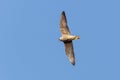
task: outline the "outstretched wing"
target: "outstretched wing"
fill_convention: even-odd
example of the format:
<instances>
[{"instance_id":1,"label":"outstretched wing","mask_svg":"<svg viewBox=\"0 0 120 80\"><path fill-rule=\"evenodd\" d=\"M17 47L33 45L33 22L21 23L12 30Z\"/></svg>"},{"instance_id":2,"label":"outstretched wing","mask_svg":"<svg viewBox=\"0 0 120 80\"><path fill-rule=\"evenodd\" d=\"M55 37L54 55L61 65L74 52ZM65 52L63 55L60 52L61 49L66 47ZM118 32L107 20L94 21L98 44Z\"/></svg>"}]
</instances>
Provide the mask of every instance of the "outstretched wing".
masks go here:
<instances>
[{"instance_id":1,"label":"outstretched wing","mask_svg":"<svg viewBox=\"0 0 120 80\"><path fill-rule=\"evenodd\" d=\"M65 34L70 35L70 33L69 29L67 25L67 21L64 10L61 15L60 24L60 30L63 36Z\"/></svg>"},{"instance_id":2,"label":"outstretched wing","mask_svg":"<svg viewBox=\"0 0 120 80\"><path fill-rule=\"evenodd\" d=\"M75 65L75 61L74 52L72 41L66 41L68 42L64 42L66 54L69 59L70 62L74 65Z\"/></svg>"}]
</instances>

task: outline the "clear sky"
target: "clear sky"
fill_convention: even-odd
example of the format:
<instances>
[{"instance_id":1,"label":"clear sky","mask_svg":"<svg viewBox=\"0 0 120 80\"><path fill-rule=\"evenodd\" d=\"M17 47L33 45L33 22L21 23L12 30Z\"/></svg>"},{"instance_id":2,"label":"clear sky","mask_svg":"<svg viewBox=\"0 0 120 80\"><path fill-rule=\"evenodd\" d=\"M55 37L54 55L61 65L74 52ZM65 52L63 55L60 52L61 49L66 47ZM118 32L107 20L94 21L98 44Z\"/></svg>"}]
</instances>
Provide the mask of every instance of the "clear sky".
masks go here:
<instances>
[{"instance_id":1,"label":"clear sky","mask_svg":"<svg viewBox=\"0 0 120 80\"><path fill-rule=\"evenodd\" d=\"M49 0L0 0L0 80L120 80L120 0L59 0L55 1ZM59 27L60 15L63 10L65 11L68 20L68 24L72 34L76 35L80 35L81 39L74 41L74 49L76 60L76 65L74 66L70 63L65 53L63 43L58 40L61 35Z\"/></svg>"}]
</instances>

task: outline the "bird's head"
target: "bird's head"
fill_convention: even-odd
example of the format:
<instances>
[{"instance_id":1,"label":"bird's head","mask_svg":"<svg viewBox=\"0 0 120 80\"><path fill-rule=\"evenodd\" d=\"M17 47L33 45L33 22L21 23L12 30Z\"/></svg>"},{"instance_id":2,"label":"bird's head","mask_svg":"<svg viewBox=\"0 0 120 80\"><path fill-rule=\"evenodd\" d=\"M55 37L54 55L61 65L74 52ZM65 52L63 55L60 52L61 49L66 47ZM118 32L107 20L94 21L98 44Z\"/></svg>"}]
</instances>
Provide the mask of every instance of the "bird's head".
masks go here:
<instances>
[{"instance_id":1,"label":"bird's head","mask_svg":"<svg viewBox=\"0 0 120 80\"><path fill-rule=\"evenodd\" d=\"M60 37L59 40L62 41L62 37Z\"/></svg>"}]
</instances>

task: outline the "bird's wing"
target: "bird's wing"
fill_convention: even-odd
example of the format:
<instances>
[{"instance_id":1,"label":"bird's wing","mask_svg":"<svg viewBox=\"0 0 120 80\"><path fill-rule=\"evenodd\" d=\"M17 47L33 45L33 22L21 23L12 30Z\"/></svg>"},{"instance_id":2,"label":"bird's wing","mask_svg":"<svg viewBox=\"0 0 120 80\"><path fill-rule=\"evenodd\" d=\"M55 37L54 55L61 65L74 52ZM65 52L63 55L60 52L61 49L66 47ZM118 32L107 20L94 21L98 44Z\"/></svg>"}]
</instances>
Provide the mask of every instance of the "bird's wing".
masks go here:
<instances>
[{"instance_id":1,"label":"bird's wing","mask_svg":"<svg viewBox=\"0 0 120 80\"><path fill-rule=\"evenodd\" d=\"M74 65L75 65L75 61L74 52L72 41L66 41L68 42L64 42L65 49L67 57L68 57L70 62Z\"/></svg>"},{"instance_id":2,"label":"bird's wing","mask_svg":"<svg viewBox=\"0 0 120 80\"><path fill-rule=\"evenodd\" d=\"M60 24L60 30L62 34L63 35L67 35L65 34L70 35L70 33L67 23L67 21L64 10L61 15Z\"/></svg>"}]
</instances>

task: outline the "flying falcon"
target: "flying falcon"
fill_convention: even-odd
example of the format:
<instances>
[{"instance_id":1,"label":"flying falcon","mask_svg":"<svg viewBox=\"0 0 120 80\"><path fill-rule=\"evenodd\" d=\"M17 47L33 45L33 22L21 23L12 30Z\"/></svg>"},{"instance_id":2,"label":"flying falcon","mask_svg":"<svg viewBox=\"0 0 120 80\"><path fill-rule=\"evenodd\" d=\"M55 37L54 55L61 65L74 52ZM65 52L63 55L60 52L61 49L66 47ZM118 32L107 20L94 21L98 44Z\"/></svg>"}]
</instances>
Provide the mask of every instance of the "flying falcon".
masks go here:
<instances>
[{"instance_id":1,"label":"flying falcon","mask_svg":"<svg viewBox=\"0 0 120 80\"><path fill-rule=\"evenodd\" d=\"M75 65L75 60L74 51L73 47L72 40L76 40L81 38L78 36L74 36L70 34L70 31L67 24L67 21L64 10L61 15L60 22L60 30L62 34L62 36L58 39L64 43L65 49L66 54L69 59L70 62L74 65Z\"/></svg>"}]
</instances>

